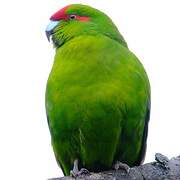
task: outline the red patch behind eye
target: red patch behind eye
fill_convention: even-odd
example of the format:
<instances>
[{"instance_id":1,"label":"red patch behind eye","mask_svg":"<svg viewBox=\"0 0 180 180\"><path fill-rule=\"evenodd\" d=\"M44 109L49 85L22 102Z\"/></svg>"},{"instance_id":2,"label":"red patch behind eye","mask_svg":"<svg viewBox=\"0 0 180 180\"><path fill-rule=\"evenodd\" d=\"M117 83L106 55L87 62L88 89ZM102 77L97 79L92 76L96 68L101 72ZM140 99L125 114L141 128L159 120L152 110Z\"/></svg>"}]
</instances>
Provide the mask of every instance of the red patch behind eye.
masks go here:
<instances>
[{"instance_id":1,"label":"red patch behind eye","mask_svg":"<svg viewBox=\"0 0 180 180\"><path fill-rule=\"evenodd\" d=\"M76 16L76 19L83 22L86 22L90 20L90 18L85 16Z\"/></svg>"},{"instance_id":2,"label":"red patch behind eye","mask_svg":"<svg viewBox=\"0 0 180 180\"><path fill-rule=\"evenodd\" d=\"M67 19L67 16L65 14L67 10L71 5L67 5L69 6L66 6L58 11L50 17L50 20L54 20L54 21L62 19Z\"/></svg>"}]
</instances>

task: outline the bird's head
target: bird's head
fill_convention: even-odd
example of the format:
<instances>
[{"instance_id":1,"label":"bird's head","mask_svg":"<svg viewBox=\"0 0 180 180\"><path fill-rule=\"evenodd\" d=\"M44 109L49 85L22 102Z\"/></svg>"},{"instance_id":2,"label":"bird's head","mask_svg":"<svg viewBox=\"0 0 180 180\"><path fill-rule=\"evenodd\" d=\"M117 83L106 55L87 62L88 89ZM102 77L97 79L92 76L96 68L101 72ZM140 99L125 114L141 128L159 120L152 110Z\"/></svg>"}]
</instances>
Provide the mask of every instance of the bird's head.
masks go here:
<instances>
[{"instance_id":1,"label":"bird's head","mask_svg":"<svg viewBox=\"0 0 180 180\"><path fill-rule=\"evenodd\" d=\"M119 42L123 45L127 47L125 40L123 38L114 24L109 17L102 12L98 10L86 5L77 4L73 4L65 7L61 9L54 14L50 17L50 22L46 29L46 34L49 41L51 37L54 45L57 48L73 38L74 38L81 35L99 35L99 34L107 36Z\"/></svg>"}]
</instances>

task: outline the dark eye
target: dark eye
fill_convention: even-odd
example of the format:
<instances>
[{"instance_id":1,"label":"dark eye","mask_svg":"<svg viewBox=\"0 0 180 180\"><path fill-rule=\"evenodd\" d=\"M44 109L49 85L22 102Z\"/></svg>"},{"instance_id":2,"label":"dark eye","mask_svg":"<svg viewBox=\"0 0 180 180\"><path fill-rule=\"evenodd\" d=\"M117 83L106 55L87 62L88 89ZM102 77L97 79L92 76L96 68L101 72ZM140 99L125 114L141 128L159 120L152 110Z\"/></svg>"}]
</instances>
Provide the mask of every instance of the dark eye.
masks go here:
<instances>
[{"instance_id":1,"label":"dark eye","mask_svg":"<svg viewBox=\"0 0 180 180\"><path fill-rule=\"evenodd\" d=\"M71 15L70 14L69 19L72 19L70 20L76 19L76 15Z\"/></svg>"}]
</instances>

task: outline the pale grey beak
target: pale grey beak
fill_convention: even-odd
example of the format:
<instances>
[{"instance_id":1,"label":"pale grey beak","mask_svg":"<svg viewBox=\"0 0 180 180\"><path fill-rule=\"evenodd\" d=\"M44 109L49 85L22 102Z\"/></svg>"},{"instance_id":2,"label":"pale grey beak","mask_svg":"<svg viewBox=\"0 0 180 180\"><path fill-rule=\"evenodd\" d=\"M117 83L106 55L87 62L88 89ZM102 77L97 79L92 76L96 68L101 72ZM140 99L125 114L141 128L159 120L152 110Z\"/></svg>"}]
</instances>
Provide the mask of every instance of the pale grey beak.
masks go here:
<instances>
[{"instance_id":1,"label":"pale grey beak","mask_svg":"<svg viewBox=\"0 0 180 180\"><path fill-rule=\"evenodd\" d=\"M46 28L46 32L45 30L48 41L50 41L50 39L51 35L55 32L53 32L54 28L58 25L59 21L50 21L50 22Z\"/></svg>"}]
</instances>

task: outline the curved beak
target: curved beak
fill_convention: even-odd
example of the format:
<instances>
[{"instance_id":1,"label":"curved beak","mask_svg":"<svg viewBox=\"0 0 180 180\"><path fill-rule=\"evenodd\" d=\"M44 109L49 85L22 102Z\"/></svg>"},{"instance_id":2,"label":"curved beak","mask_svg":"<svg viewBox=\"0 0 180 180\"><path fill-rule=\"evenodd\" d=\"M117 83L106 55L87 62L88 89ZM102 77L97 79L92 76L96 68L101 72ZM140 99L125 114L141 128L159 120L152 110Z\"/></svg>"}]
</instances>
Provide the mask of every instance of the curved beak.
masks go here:
<instances>
[{"instance_id":1,"label":"curved beak","mask_svg":"<svg viewBox=\"0 0 180 180\"><path fill-rule=\"evenodd\" d=\"M54 33L54 28L58 25L59 21L50 21L50 22L46 28L46 32L45 30L48 41L50 41L50 39L51 35Z\"/></svg>"}]
</instances>

